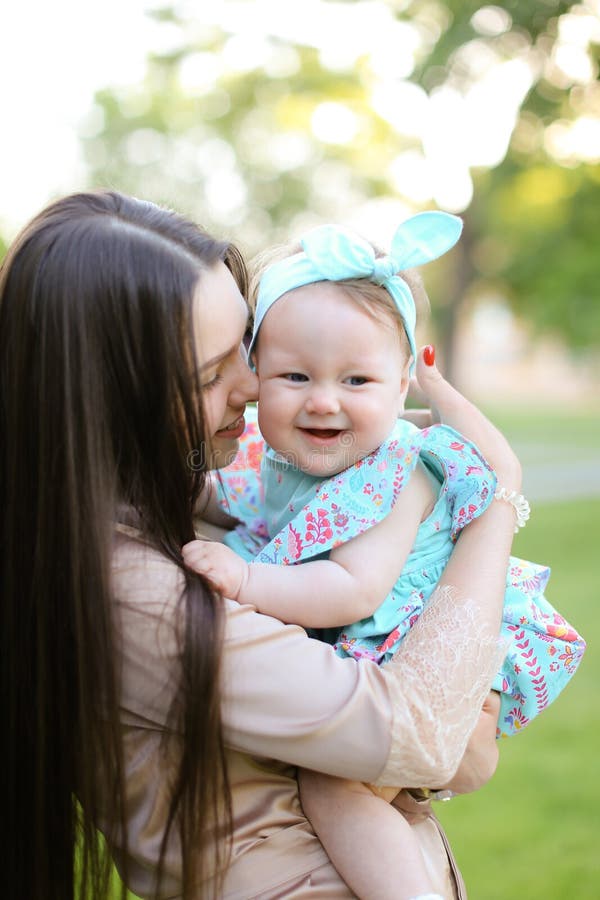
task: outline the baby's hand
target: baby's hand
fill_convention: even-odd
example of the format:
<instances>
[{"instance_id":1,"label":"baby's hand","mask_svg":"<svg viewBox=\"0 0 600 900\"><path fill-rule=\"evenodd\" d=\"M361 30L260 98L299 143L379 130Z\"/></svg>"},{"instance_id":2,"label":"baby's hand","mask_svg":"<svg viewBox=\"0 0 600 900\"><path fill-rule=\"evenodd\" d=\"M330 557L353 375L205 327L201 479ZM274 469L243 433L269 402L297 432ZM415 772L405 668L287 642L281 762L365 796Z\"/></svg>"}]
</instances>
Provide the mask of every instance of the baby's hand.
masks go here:
<instances>
[{"instance_id":1,"label":"baby's hand","mask_svg":"<svg viewBox=\"0 0 600 900\"><path fill-rule=\"evenodd\" d=\"M211 582L223 595L237 600L248 576L248 566L246 562L228 547L218 542L195 540L183 546L182 554L185 565L190 569L207 577Z\"/></svg>"}]
</instances>

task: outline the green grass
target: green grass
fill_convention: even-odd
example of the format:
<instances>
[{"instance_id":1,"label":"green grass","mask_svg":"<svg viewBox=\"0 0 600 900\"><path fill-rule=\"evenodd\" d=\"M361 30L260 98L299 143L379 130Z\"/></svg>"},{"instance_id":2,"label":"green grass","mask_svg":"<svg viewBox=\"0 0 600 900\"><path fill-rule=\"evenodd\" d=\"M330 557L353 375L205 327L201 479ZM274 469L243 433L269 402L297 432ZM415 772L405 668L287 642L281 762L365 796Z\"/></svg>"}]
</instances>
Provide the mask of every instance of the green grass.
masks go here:
<instances>
[{"instance_id":1,"label":"green grass","mask_svg":"<svg viewBox=\"0 0 600 900\"><path fill-rule=\"evenodd\" d=\"M532 900L592 900L600 895L600 865L597 846L600 809L599 749L600 713L597 688L600 683L600 658L596 651L600 637L600 610L598 606L597 539L600 516L600 500L571 503L549 504L535 508L530 525L515 538L515 554L552 566L552 574L547 593L548 598L583 635L589 646L577 674L556 702L520 734L502 742L499 769L490 783L480 792L435 807L446 827L468 887L470 900L506 900L515 896Z\"/></svg>"},{"instance_id":2,"label":"green grass","mask_svg":"<svg viewBox=\"0 0 600 900\"><path fill-rule=\"evenodd\" d=\"M551 411L537 411L507 409L490 407L485 409L486 413L514 444L517 449L524 448L524 454L519 453L523 462L528 462L530 454L528 448L532 446L543 449L543 460L547 461L559 458L564 461L566 452L574 451L578 458L600 457L600 408L588 411L560 409Z\"/></svg>"}]
</instances>

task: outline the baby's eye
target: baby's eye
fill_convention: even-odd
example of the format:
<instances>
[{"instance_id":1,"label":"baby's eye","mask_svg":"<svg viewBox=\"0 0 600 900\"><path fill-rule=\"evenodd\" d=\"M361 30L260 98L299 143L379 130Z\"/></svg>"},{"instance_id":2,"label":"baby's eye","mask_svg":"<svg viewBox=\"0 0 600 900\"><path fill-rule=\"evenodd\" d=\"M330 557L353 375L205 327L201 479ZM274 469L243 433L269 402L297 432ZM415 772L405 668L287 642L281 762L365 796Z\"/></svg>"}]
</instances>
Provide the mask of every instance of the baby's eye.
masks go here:
<instances>
[{"instance_id":1,"label":"baby's eye","mask_svg":"<svg viewBox=\"0 0 600 900\"><path fill-rule=\"evenodd\" d=\"M359 386L363 385L367 383L369 379L365 376L351 376L346 379L346 383L352 386Z\"/></svg>"},{"instance_id":2,"label":"baby's eye","mask_svg":"<svg viewBox=\"0 0 600 900\"><path fill-rule=\"evenodd\" d=\"M308 380L307 376L301 373L294 372L290 373L284 373L283 378L291 382L298 383L303 382Z\"/></svg>"}]
</instances>

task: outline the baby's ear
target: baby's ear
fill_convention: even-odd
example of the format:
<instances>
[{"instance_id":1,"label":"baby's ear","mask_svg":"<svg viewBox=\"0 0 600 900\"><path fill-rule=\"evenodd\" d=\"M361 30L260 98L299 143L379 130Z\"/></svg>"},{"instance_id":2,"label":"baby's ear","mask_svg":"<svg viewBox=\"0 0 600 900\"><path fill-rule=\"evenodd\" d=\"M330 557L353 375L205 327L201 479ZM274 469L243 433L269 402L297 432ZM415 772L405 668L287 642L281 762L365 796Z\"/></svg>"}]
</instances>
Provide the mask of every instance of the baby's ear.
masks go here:
<instances>
[{"instance_id":1,"label":"baby's ear","mask_svg":"<svg viewBox=\"0 0 600 900\"><path fill-rule=\"evenodd\" d=\"M404 416L405 404L410 385L410 372L412 361L412 356L409 356L402 370L399 389L398 417Z\"/></svg>"},{"instance_id":2,"label":"baby's ear","mask_svg":"<svg viewBox=\"0 0 600 900\"><path fill-rule=\"evenodd\" d=\"M407 359L402 371L400 386L400 391L402 399L402 403L404 404L409 389L411 378L411 369L413 362L413 358L411 354Z\"/></svg>"}]
</instances>

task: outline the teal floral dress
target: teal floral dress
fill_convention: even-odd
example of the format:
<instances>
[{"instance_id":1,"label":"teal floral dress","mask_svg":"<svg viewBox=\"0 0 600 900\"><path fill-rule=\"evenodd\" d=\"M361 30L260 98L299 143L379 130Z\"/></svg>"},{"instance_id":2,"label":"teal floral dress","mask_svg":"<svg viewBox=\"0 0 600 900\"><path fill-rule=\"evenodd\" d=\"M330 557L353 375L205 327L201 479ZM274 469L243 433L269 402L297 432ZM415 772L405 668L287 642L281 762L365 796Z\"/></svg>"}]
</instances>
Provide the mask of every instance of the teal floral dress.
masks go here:
<instances>
[{"instance_id":1,"label":"teal floral dress","mask_svg":"<svg viewBox=\"0 0 600 900\"><path fill-rule=\"evenodd\" d=\"M221 472L221 505L240 520L240 525L228 536L227 543L247 559L277 565L293 565L327 556L331 550L381 521L390 511L416 465L422 463L440 486L432 513L420 524L415 543L392 591L371 616L342 628L321 630L317 635L332 644L335 653L386 663L419 616L437 584L462 529L485 510L493 498L497 479L475 446L447 426L436 425L422 431L400 419L392 434L376 451L335 476L325 479L307 475L278 457L264 442L252 417L242 439L239 453L233 464ZM502 633L508 640L508 653L492 687L501 694L498 737L517 733L556 698L579 666L586 643L543 596L550 572L547 567L512 557L507 574Z\"/></svg>"}]
</instances>

